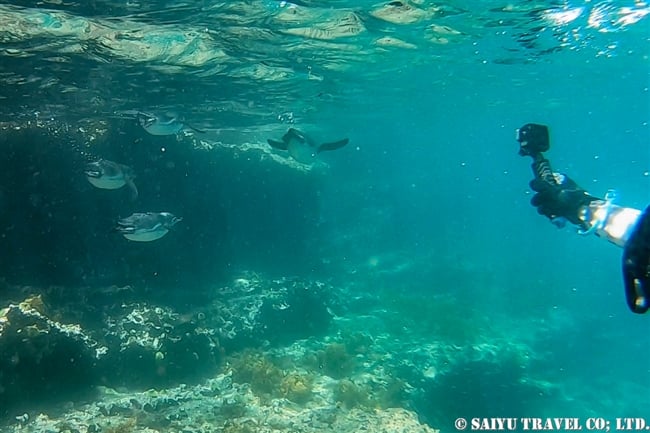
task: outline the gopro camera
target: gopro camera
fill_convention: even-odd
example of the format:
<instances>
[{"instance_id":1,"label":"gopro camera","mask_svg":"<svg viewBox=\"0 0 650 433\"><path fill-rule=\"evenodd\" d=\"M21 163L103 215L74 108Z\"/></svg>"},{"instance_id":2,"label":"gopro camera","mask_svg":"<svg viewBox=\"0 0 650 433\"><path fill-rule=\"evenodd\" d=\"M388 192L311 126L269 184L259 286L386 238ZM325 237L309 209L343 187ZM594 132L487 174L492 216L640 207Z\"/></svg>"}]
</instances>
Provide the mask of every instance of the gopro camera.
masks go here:
<instances>
[{"instance_id":1,"label":"gopro camera","mask_svg":"<svg viewBox=\"0 0 650 433\"><path fill-rule=\"evenodd\" d=\"M524 156L533 156L548 151L550 147L548 127L544 125L535 124L527 124L516 130L516 138L520 145L519 155Z\"/></svg>"}]
</instances>

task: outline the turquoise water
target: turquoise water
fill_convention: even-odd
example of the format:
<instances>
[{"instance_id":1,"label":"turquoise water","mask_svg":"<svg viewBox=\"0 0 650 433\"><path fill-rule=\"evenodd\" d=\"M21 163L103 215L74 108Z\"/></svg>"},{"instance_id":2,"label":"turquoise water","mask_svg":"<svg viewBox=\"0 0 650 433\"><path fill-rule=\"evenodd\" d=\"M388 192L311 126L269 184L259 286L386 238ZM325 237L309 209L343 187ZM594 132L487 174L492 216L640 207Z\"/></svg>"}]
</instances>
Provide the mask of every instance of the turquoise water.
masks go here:
<instances>
[{"instance_id":1,"label":"turquoise water","mask_svg":"<svg viewBox=\"0 0 650 433\"><path fill-rule=\"evenodd\" d=\"M161 303L187 312L214 296L210 291L244 272L327 281L341 290L342 303L367 296L404 318L382 327L410 328L408 332L388 331L384 349L398 359L423 342L444 341L447 326L483 335L485 322L498 329L499 341L527 344L528 361L501 359L494 373L472 359L432 381L403 377L414 388L405 406L429 426L449 432L456 416L526 416L599 417L646 416L650 392L648 319L626 310L620 272L621 250L605 241L556 228L529 206L530 161L519 156L514 130L528 121L550 125L550 161L596 197L616 188L619 204L641 209L650 201L649 61L650 9L645 2L393 2L305 1L294 4L269 0L220 2L11 2L0 5L0 111L6 159L0 192L3 249L0 276L13 285L80 287L133 286L141 302ZM347 137L351 140L343 149L322 153L315 168L306 171L266 145L266 138L279 138L290 126L313 134L324 141ZM110 231L114 220L135 211L167 210L185 219L163 239L147 245L129 243ZM119 192L92 190L79 175L81 164L101 156L134 166L140 196L135 205ZM158 113L173 112L205 132L163 137L150 136L119 112L132 109ZM521 378L547 383L551 397L537 401L516 388ZM8 290L1 306L21 300ZM442 314L440 324L431 325L432 314ZM441 313L440 298L453 301ZM456 397L439 390L464 389ZM502 377L510 368L515 379Z\"/></svg>"}]
</instances>

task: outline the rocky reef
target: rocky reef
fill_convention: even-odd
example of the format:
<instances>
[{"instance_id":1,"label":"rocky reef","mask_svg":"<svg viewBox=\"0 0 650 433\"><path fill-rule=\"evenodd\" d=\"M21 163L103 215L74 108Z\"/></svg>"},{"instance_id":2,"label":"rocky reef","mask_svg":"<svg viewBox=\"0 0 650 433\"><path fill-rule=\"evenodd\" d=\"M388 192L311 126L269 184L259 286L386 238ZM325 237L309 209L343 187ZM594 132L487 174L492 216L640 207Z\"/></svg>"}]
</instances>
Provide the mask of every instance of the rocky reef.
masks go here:
<instances>
[{"instance_id":1,"label":"rocky reef","mask_svg":"<svg viewBox=\"0 0 650 433\"><path fill-rule=\"evenodd\" d=\"M0 409L0 418L9 414L11 410L27 404L57 402L61 399L79 398L92 392L93 384L97 382L98 372L93 364L107 354L107 348L97 341L77 324L65 324L54 319L47 315L46 308L40 295L34 295L18 303L9 305L0 309Z\"/></svg>"},{"instance_id":2,"label":"rocky reef","mask_svg":"<svg viewBox=\"0 0 650 433\"><path fill-rule=\"evenodd\" d=\"M28 408L39 408L51 401L49 396L70 394L70 398L86 395L97 385L136 389L169 386L183 382L195 382L216 372L222 363L224 354L250 347L270 346L312 335L324 335L332 319L328 310L333 303L332 288L320 283L312 283L301 280L268 280L239 277L232 284L215 290L212 301L187 313L140 299L132 288L78 289L18 287L5 284L2 292L15 296L26 296L21 302L8 302L0 311L0 417ZM284 384L288 394L298 396L295 385Z\"/></svg>"},{"instance_id":3,"label":"rocky reef","mask_svg":"<svg viewBox=\"0 0 650 433\"><path fill-rule=\"evenodd\" d=\"M93 433L152 433L176 431L187 433L285 433L350 432L365 431L371 433L434 433L433 429L419 423L414 413L401 409L372 410L356 409L346 410L333 403L331 390L327 383L318 384L317 397L309 404L299 405L287 399L260 400L251 390L249 386L234 383L229 375L220 375L195 386L181 386L161 391L150 391L139 393L120 393L104 388L100 390L99 402L81 406L61 416L39 415L31 419L27 416L23 417L13 426L6 429L8 433L32 433L43 432L70 433L74 432Z\"/></svg>"},{"instance_id":4,"label":"rocky reef","mask_svg":"<svg viewBox=\"0 0 650 433\"><path fill-rule=\"evenodd\" d=\"M5 284L2 291L10 298L23 296L21 302L8 302L0 311L0 405L7 432L104 432L111 433L179 431L188 432L334 432L357 431L363 426L370 432L425 432L453 421L449 417L497 410L494 392L482 388L488 383L498 384L503 393L519 396L523 408L534 411L566 398L563 390L550 384L532 369L534 351L526 340L493 326L490 330L481 319L470 314L458 318L449 298L428 309L437 316L414 328L397 309L395 297L364 303L352 300L353 308L346 304L351 288L296 278L273 279L248 272L232 279L230 283L213 289L209 303L184 311L143 299L135 288L76 289L21 287ZM456 332L443 331L455 326ZM355 297L366 296L356 290Z\"/></svg>"}]
</instances>

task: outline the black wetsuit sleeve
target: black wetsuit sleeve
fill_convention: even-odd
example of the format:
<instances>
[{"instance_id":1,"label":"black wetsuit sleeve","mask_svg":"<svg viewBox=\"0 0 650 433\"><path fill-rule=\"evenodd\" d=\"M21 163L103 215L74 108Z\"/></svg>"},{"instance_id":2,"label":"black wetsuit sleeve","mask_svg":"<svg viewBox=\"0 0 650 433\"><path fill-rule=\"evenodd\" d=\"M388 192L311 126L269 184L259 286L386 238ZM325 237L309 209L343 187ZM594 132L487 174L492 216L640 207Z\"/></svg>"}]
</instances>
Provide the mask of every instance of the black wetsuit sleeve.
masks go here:
<instances>
[{"instance_id":1,"label":"black wetsuit sleeve","mask_svg":"<svg viewBox=\"0 0 650 433\"><path fill-rule=\"evenodd\" d=\"M631 311L640 314L645 313L650 307L650 206L648 206L639 218L633 231L629 239L625 244L622 263L624 284L627 304Z\"/></svg>"}]
</instances>

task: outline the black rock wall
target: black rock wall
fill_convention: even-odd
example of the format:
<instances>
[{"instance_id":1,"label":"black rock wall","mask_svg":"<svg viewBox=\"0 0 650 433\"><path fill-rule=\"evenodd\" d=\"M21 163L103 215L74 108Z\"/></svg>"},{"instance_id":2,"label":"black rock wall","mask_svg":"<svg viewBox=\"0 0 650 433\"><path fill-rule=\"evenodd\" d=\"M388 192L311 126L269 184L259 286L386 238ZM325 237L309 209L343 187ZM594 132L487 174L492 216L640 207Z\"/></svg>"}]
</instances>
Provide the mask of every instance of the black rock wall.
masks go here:
<instances>
[{"instance_id":1,"label":"black rock wall","mask_svg":"<svg viewBox=\"0 0 650 433\"><path fill-rule=\"evenodd\" d=\"M91 141L93 125L74 126L58 124L0 128L0 277L17 284L62 285L138 284L163 288L194 285L217 280L235 270L256 267L264 271L294 274L311 269L316 260L312 245L317 234L318 202L316 195L319 178L261 159L258 153L236 157L231 149L196 151L187 137L154 137L129 122L117 121L101 125L106 132L97 134ZM184 218L169 234L156 242L142 243L128 241L112 230L117 218L145 211L168 211ZM102 190L89 185L83 173L84 163L101 157L134 167L140 196L132 202L126 189Z\"/></svg>"}]
</instances>

